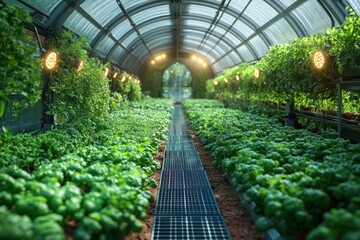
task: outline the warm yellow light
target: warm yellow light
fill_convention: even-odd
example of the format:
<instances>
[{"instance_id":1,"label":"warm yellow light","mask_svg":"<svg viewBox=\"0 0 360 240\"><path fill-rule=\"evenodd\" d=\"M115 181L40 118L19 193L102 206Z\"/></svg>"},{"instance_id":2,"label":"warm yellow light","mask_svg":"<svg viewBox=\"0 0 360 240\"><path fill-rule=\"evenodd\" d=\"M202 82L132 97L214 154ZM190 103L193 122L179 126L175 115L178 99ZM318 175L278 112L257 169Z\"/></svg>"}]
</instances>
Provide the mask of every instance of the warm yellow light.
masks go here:
<instances>
[{"instance_id":1,"label":"warm yellow light","mask_svg":"<svg viewBox=\"0 0 360 240\"><path fill-rule=\"evenodd\" d=\"M104 75L106 78L108 76L109 70L108 68L105 68Z\"/></svg>"},{"instance_id":2,"label":"warm yellow light","mask_svg":"<svg viewBox=\"0 0 360 240\"><path fill-rule=\"evenodd\" d=\"M154 66L155 62L154 59L153 61L152 59L151 64L153 64Z\"/></svg>"},{"instance_id":3,"label":"warm yellow light","mask_svg":"<svg viewBox=\"0 0 360 240\"><path fill-rule=\"evenodd\" d=\"M240 79L240 77L237 73L236 78L236 80L239 81Z\"/></svg>"},{"instance_id":4,"label":"warm yellow light","mask_svg":"<svg viewBox=\"0 0 360 240\"><path fill-rule=\"evenodd\" d=\"M219 82L218 84L218 81L214 81L213 85L216 86L218 86Z\"/></svg>"},{"instance_id":5,"label":"warm yellow light","mask_svg":"<svg viewBox=\"0 0 360 240\"><path fill-rule=\"evenodd\" d=\"M315 53L313 57L313 62L316 68L320 69L324 67L326 61L325 57L326 58L324 53L320 51L319 51Z\"/></svg>"},{"instance_id":6,"label":"warm yellow light","mask_svg":"<svg viewBox=\"0 0 360 240\"><path fill-rule=\"evenodd\" d=\"M121 80L122 83L126 81L126 76L123 76Z\"/></svg>"},{"instance_id":7,"label":"warm yellow light","mask_svg":"<svg viewBox=\"0 0 360 240\"><path fill-rule=\"evenodd\" d=\"M227 78L224 78L224 82L227 83L228 83L228 82Z\"/></svg>"},{"instance_id":8,"label":"warm yellow light","mask_svg":"<svg viewBox=\"0 0 360 240\"><path fill-rule=\"evenodd\" d=\"M259 69L255 69L254 72L254 74L255 78L259 78L260 76L260 70Z\"/></svg>"},{"instance_id":9,"label":"warm yellow light","mask_svg":"<svg viewBox=\"0 0 360 240\"><path fill-rule=\"evenodd\" d=\"M197 60L197 58L194 54L191 58L194 60Z\"/></svg>"},{"instance_id":10,"label":"warm yellow light","mask_svg":"<svg viewBox=\"0 0 360 240\"><path fill-rule=\"evenodd\" d=\"M159 61L161 58L161 56L158 56L154 59L157 61Z\"/></svg>"},{"instance_id":11,"label":"warm yellow light","mask_svg":"<svg viewBox=\"0 0 360 240\"><path fill-rule=\"evenodd\" d=\"M169 72L172 74L175 72L172 70Z\"/></svg>"},{"instance_id":12,"label":"warm yellow light","mask_svg":"<svg viewBox=\"0 0 360 240\"><path fill-rule=\"evenodd\" d=\"M113 75L114 80L117 76L118 74L116 71Z\"/></svg>"},{"instance_id":13,"label":"warm yellow light","mask_svg":"<svg viewBox=\"0 0 360 240\"><path fill-rule=\"evenodd\" d=\"M198 61L199 63L203 63L204 62L203 59L199 58Z\"/></svg>"},{"instance_id":14,"label":"warm yellow light","mask_svg":"<svg viewBox=\"0 0 360 240\"><path fill-rule=\"evenodd\" d=\"M165 59L166 57L166 55L164 54L162 54L162 58Z\"/></svg>"},{"instance_id":15,"label":"warm yellow light","mask_svg":"<svg viewBox=\"0 0 360 240\"><path fill-rule=\"evenodd\" d=\"M203 63L203 67L207 67L207 64L205 63Z\"/></svg>"},{"instance_id":16,"label":"warm yellow light","mask_svg":"<svg viewBox=\"0 0 360 240\"><path fill-rule=\"evenodd\" d=\"M58 59L57 54L55 52L52 52L48 53L45 59L45 66L48 70L52 70L56 67Z\"/></svg>"},{"instance_id":17,"label":"warm yellow light","mask_svg":"<svg viewBox=\"0 0 360 240\"><path fill-rule=\"evenodd\" d=\"M78 60L80 61L77 61L76 66L76 71L79 72L83 69L84 63L82 60Z\"/></svg>"}]
</instances>

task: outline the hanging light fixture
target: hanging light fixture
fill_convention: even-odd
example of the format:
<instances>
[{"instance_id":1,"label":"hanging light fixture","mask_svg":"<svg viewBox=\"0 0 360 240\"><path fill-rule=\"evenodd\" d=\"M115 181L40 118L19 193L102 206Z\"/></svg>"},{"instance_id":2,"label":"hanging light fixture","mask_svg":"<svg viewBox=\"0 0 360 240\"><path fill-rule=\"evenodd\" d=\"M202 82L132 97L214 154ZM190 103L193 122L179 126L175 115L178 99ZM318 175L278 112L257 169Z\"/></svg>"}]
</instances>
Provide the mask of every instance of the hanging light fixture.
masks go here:
<instances>
[{"instance_id":1,"label":"hanging light fixture","mask_svg":"<svg viewBox=\"0 0 360 240\"><path fill-rule=\"evenodd\" d=\"M321 51L317 51L317 53L316 51L313 57L313 63L317 69L321 69L325 66L326 62L326 58L327 58L325 53Z\"/></svg>"},{"instance_id":2,"label":"hanging light fixture","mask_svg":"<svg viewBox=\"0 0 360 240\"><path fill-rule=\"evenodd\" d=\"M45 65L46 69L50 70L54 70L58 62L58 55L54 52L49 52L45 57Z\"/></svg>"}]
</instances>

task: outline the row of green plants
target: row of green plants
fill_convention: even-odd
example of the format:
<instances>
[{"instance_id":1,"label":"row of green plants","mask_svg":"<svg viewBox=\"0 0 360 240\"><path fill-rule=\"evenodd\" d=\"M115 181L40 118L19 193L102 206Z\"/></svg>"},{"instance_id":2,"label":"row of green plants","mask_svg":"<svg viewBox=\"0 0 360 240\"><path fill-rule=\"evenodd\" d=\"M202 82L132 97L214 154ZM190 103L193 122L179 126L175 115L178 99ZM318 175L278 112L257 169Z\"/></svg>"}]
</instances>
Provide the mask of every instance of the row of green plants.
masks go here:
<instances>
[{"instance_id":1,"label":"row of green plants","mask_svg":"<svg viewBox=\"0 0 360 240\"><path fill-rule=\"evenodd\" d=\"M140 231L142 227L141 220L145 217L149 202L153 201L153 196L147 189L156 187L156 183L151 177L155 170L160 168L159 163L154 160L153 156L157 151L160 142L166 138L172 105L171 101L157 101L151 99L135 103L121 104L99 124L97 130L84 142L84 134L78 131L75 127L62 130L54 130L37 136L25 134L12 135L8 132L3 132L0 137L0 239L19 239L120 239L132 232Z\"/></svg>"},{"instance_id":2,"label":"row of green plants","mask_svg":"<svg viewBox=\"0 0 360 240\"><path fill-rule=\"evenodd\" d=\"M317 135L304 130L298 130L288 127L282 127L275 119L262 117L236 110L219 107L219 103L215 99L212 105L209 99L203 104L208 106L202 108L202 101L186 100L184 104L190 125L194 129L204 145L206 150L210 152L215 166L223 170L224 176L228 178L234 188L239 192L245 193L256 206L255 211L264 216L257 220L256 227L260 232L274 227L285 237L289 239L305 238L309 240L334 239L360 239L360 145L351 143L338 137L337 133L333 131L324 131Z\"/></svg>"},{"instance_id":3,"label":"row of green plants","mask_svg":"<svg viewBox=\"0 0 360 240\"><path fill-rule=\"evenodd\" d=\"M293 101L298 108L303 107L314 111L329 110L334 110L337 106L337 90L335 84L328 84L331 77L335 69L341 74L344 69L350 66L359 68L360 50L360 17L354 12L350 10L349 15L341 26L328 29L323 33L294 40L293 42L272 46L263 58L253 66L246 63L224 71L223 75L219 76L214 79L208 80L206 88L208 97L214 97L224 99L230 99L234 100L241 99L244 104L248 105L249 102L268 102L280 104ZM359 105L359 95L351 92L344 91L344 112L360 112ZM329 56L333 56L336 60L334 65L330 64L329 59L326 59L325 67L320 70L315 68L312 61L312 57L316 51L325 51ZM258 79L254 75L255 69L258 69L260 74Z\"/></svg>"},{"instance_id":4,"label":"row of green plants","mask_svg":"<svg viewBox=\"0 0 360 240\"><path fill-rule=\"evenodd\" d=\"M0 84L0 117L4 114L7 103L13 94L19 95L23 97L12 100L16 113L20 110L25 109L34 104L41 99L46 113L45 122L60 125L77 121L89 122L87 119L95 121L104 117L109 113L109 108L122 101L137 101L141 99L141 89L140 82L124 71L116 77L104 75L105 69L110 68L109 64L104 64L96 58L89 56L90 47L85 37L77 37L69 31L63 31L46 39L45 46L48 52L55 52L58 56L58 63L51 71L44 67L41 58L46 58L48 53L41 53L35 40L27 33L23 23L30 24L32 20L28 13L9 4L0 3L1 42L0 47L0 76L2 80ZM83 67L78 67L81 61Z\"/></svg>"}]
</instances>

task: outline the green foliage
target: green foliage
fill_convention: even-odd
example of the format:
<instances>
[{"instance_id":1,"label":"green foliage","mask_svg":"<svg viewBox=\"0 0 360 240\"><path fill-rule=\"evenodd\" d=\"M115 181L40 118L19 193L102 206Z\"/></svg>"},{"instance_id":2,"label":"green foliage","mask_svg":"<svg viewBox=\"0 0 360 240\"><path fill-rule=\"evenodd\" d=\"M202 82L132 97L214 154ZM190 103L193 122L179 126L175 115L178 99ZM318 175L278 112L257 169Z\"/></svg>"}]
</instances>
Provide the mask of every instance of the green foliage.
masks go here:
<instances>
[{"instance_id":1,"label":"green foliage","mask_svg":"<svg viewBox=\"0 0 360 240\"><path fill-rule=\"evenodd\" d=\"M13 103L18 111L34 104L39 100L41 92L40 89L40 61L36 54L37 46L28 34L23 26L23 22L31 22L31 17L25 12L11 5L0 3L0 63L0 118L4 113L6 104L9 99L9 95L13 93L19 94L23 96L24 100L17 100Z\"/></svg>"},{"instance_id":2,"label":"green foliage","mask_svg":"<svg viewBox=\"0 0 360 240\"><path fill-rule=\"evenodd\" d=\"M113 90L121 95L121 98L125 101L139 101L141 98L141 87L137 80L130 76L128 73L124 72L113 80L114 82L114 86Z\"/></svg>"},{"instance_id":3,"label":"green foliage","mask_svg":"<svg viewBox=\"0 0 360 240\"><path fill-rule=\"evenodd\" d=\"M49 87L47 94L49 95L49 103L51 114L54 114L55 123L59 125L64 125L65 123L77 121L85 119L92 121L103 118L108 114L110 93L109 86L107 78L102 74L105 67L98 59L87 57L87 52L90 48L85 38L77 38L73 36L71 32L64 31L53 37L48 39L47 45L50 49L59 53L61 57L58 68L52 73L48 73L46 77ZM79 72L77 72L75 66L80 59L84 62L84 68Z\"/></svg>"},{"instance_id":4,"label":"green foliage","mask_svg":"<svg viewBox=\"0 0 360 240\"><path fill-rule=\"evenodd\" d=\"M37 136L25 134L21 134L14 136L4 134L0 148L0 239L64 239L66 234L66 238L83 239L111 239L115 236L121 239L133 231L141 231L142 225L140 221L144 219L149 203L154 201L154 197L146 190L157 185L150 176L161 166L153 158L161 141L166 137L171 114L172 104L169 100L146 99L145 101L127 103L115 109L106 117L102 127L96 129L89 142L82 141L89 136L84 136L74 128L69 128L65 131L54 130ZM69 232L70 228L75 230Z\"/></svg>"},{"instance_id":5,"label":"green foliage","mask_svg":"<svg viewBox=\"0 0 360 240\"><path fill-rule=\"evenodd\" d=\"M251 201L255 203L257 212L264 215L266 219L260 218L256 228L263 230L274 226L285 236L294 237L302 233L306 233L316 228L309 236L309 239L329 239L325 236L334 235L336 240L345 235L357 236L359 229L357 225L360 203L360 169L359 158L360 145L338 138L335 131L324 131L317 135L304 130L298 130L288 127L282 127L276 120L221 107L207 107L208 101L185 100L184 104L191 127L196 131L207 151L211 152L214 166L221 168L228 179L236 190L247 194ZM343 214L339 208L345 208L349 213ZM357 219L350 221L350 216ZM324 235L327 231L331 235ZM349 221L352 226L348 226Z\"/></svg>"}]
</instances>

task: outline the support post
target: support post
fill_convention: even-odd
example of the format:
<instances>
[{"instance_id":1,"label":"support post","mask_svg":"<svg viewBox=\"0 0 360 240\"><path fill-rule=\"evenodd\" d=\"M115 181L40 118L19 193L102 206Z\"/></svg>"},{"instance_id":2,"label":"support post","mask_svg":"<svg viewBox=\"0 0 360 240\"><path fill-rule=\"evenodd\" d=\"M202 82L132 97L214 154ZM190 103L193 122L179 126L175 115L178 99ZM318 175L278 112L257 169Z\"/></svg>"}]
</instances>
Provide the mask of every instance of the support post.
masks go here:
<instances>
[{"instance_id":1,"label":"support post","mask_svg":"<svg viewBox=\"0 0 360 240\"><path fill-rule=\"evenodd\" d=\"M338 123L337 130L340 137L341 135L342 119L342 78L339 78L338 91Z\"/></svg>"},{"instance_id":2,"label":"support post","mask_svg":"<svg viewBox=\"0 0 360 240\"><path fill-rule=\"evenodd\" d=\"M290 101L287 101L286 106L285 126L288 126L295 127L296 115L294 107L294 98L292 97Z\"/></svg>"}]
</instances>

